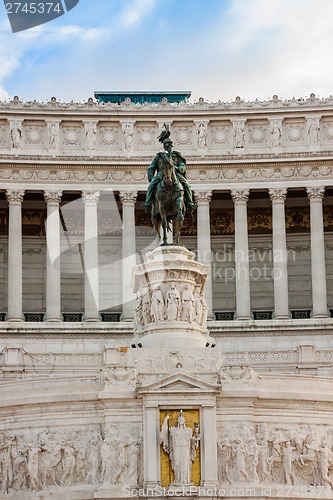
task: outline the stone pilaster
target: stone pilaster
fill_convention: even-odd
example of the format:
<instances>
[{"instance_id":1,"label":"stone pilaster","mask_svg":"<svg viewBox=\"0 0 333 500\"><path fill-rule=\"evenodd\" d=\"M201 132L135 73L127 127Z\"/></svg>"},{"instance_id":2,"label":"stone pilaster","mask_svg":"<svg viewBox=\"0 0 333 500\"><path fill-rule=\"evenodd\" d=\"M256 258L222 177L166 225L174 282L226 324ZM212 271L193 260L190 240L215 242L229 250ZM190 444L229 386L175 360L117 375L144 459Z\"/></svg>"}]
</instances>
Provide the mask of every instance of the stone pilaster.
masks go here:
<instances>
[{"instance_id":1,"label":"stone pilaster","mask_svg":"<svg viewBox=\"0 0 333 500\"><path fill-rule=\"evenodd\" d=\"M212 254L211 250L210 217L210 204L212 195L212 191L194 191L195 197L198 206L197 211L197 255L198 261L208 266L209 266L205 290L205 295L208 308L208 318L213 319L213 302L212 281L211 258Z\"/></svg>"},{"instance_id":2,"label":"stone pilaster","mask_svg":"<svg viewBox=\"0 0 333 500\"><path fill-rule=\"evenodd\" d=\"M61 277L60 260L60 222L59 205L61 200L62 192L60 191L44 191L44 196L47 206L46 235L46 242L47 246L46 257L46 321L61 321L61 290L60 281Z\"/></svg>"},{"instance_id":3,"label":"stone pilaster","mask_svg":"<svg viewBox=\"0 0 333 500\"><path fill-rule=\"evenodd\" d=\"M323 186L318 188L307 188L307 193L310 203L310 215L311 237L311 270L312 292L313 317L328 317L327 304L327 290L326 277L325 254L324 236L323 213L323 200L325 189Z\"/></svg>"},{"instance_id":4,"label":"stone pilaster","mask_svg":"<svg viewBox=\"0 0 333 500\"><path fill-rule=\"evenodd\" d=\"M137 197L137 192L128 192L124 191L119 193L120 198L122 205L122 279L123 301L123 321L129 321L133 319L135 306L135 296L132 291L131 284L132 269L136 264L136 245L135 222L135 204Z\"/></svg>"},{"instance_id":5,"label":"stone pilaster","mask_svg":"<svg viewBox=\"0 0 333 500\"><path fill-rule=\"evenodd\" d=\"M8 315L7 317L8 321L23 321L22 306L22 205L24 194L24 190L7 190L6 194L9 205L9 225L8 248Z\"/></svg>"},{"instance_id":6,"label":"stone pilaster","mask_svg":"<svg viewBox=\"0 0 333 500\"><path fill-rule=\"evenodd\" d=\"M84 320L90 322L99 321L99 273L98 250L98 231L97 208L100 192L83 192L82 197L85 208L85 231L84 254L85 288L85 313Z\"/></svg>"},{"instance_id":7,"label":"stone pilaster","mask_svg":"<svg viewBox=\"0 0 333 500\"><path fill-rule=\"evenodd\" d=\"M272 204L273 248L273 268L274 290L274 319L285 319L289 318L288 286L287 255L285 217L285 201L287 193L287 189L269 189L269 194Z\"/></svg>"},{"instance_id":8,"label":"stone pilaster","mask_svg":"<svg viewBox=\"0 0 333 500\"><path fill-rule=\"evenodd\" d=\"M251 319L250 294L249 261L248 250L248 233L247 210L247 203L249 194L249 190L232 190L231 195L234 202L235 239L235 263L236 285L236 319Z\"/></svg>"}]
</instances>

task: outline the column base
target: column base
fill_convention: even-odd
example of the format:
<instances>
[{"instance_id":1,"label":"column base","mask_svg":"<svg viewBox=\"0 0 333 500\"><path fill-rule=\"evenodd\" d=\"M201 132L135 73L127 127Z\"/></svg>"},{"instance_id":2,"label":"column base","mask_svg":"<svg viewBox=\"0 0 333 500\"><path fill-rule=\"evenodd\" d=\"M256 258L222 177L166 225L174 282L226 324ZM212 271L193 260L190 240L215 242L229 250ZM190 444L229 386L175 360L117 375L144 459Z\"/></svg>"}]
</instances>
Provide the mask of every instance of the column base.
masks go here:
<instances>
[{"instance_id":1,"label":"column base","mask_svg":"<svg viewBox=\"0 0 333 500\"><path fill-rule=\"evenodd\" d=\"M234 319L238 321L240 320L244 320L248 321L253 319L251 315L239 315L238 317L236 314Z\"/></svg>"},{"instance_id":2,"label":"column base","mask_svg":"<svg viewBox=\"0 0 333 500\"><path fill-rule=\"evenodd\" d=\"M312 313L311 317L314 319L327 318L331 316L327 313L326 314L324 313Z\"/></svg>"},{"instance_id":3,"label":"column base","mask_svg":"<svg viewBox=\"0 0 333 500\"><path fill-rule=\"evenodd\" d=\"M83 320L85 322L94 322L96 323L101 321L99 317L84 317Z\"/></svg>"},{"instance_id":4,"label":"column base","mask_svg":"<svg viewBox=\"0 0 333 500\"><path fill-rule=\"evenodd\" d=\"M14 317L8 317L7 320L9 322L24 322L24 318L22 317L16 316L18 317L12 316Z\"/></svg>"},{"instance_id":5,"label":"column base","mask_svg":"<svg viewBox=\"0 0 333 500\"><path fill-rule=\"evenodd\" d=\"M279 314L277 315L273 315L273 320L287 320L291 318L291 316L286 314Z\"/></svg>"},{"instance_id":6,"label":"column base","mask_svg":"<svg viewBox=\"0 0 333 500\"><path fill-rule=\"evenodd\" d=\"M49 317L45 318L45 320L43 321L48 322L62 322L62 319L61 318L57 316L58 317Z\"/></svg>"}]
</instances>

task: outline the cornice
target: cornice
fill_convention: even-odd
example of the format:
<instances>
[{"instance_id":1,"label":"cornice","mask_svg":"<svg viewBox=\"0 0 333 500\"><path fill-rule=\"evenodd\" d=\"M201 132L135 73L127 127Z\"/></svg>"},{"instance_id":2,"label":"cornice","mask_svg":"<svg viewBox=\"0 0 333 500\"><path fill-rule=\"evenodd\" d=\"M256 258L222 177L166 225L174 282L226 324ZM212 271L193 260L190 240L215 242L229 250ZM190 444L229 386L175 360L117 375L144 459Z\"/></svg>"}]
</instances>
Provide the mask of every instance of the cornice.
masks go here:
<instances>
[{"instance_id":1,"label":"cornice","mask_svg":"<svg viewBox=\"0 0 333 500\"><path fill-rule=\"evenodd\" d=\"M90 114L115 112L117 115L131 112L140 113L179 112L183 113L204 112L233 112L270 111L272 112L294 110L311 111L319 109L333 108L333 96L322 98L317 97L311 93L309 98L303 98L281 99L276 95L268 100L261 100L247 101L237 97L233 100L229 102L208 102L201 98L197 101L192 103L172 103L164 102L157 104L135 104L129 101L120 104L110 103L99 103L90 98L84 102L61 102L53 98L48 102L41 102L35 101L23 102L17 97L10 101L0 101L0 110L12 112L42 112L51 114L69 112L82 112Z\"/></svg>"}]
</instances>

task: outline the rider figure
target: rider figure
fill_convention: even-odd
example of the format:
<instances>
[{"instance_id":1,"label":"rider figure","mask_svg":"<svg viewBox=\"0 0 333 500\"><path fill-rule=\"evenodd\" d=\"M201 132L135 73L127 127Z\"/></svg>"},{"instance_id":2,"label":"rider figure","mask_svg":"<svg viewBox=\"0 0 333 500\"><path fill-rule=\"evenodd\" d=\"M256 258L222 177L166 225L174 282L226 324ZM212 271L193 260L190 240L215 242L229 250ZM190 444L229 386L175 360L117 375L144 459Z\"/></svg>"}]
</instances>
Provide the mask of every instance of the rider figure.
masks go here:
<instances>
[{"instance_id":1,"label":"rider figure","mask_svg":"<svg viewBox=\"0 0 333 500\"><path fill-rule=\"evenodd\" d=\"M186 208L190 210L196 209L196 204L193 200L191 189L186 178L186 161L178 151L172 151L173 143L166 133L167 137L163 141L164 152L157 153L151 163L147 170L148 178L150 183L147 191L146 200L144 204L146 209L150 209L155 197L156 189L157 185L161 180L163 176L162 171L160 168L160 160L163 155L167 154L174 165L176 175L184 189L184 199ZM163 137L161 133L161 138Z\"/></svg>"}]
</instances>

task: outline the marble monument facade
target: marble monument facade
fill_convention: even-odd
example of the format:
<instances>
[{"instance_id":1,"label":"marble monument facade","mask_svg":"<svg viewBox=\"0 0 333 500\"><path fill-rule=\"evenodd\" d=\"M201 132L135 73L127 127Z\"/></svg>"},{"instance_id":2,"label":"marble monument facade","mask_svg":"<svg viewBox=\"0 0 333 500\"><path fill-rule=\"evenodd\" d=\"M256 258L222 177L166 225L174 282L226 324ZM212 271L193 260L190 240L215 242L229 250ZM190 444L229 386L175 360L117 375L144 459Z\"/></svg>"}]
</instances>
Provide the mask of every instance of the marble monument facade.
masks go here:
<instances>
[{"instance_id":1,"label":"marble monument facade","mask_svg":"<svg viewBox=\"0 0 333 500\"><path fill-rule=\"evenodd\" d=\"M159 445L165 416L170 415L170 429L178 429L179 411L183 413L187 438L192 454L185 464L191 467L191 481L185 481L183 495L219 497L330 497L333 480L333 350L332 333L333 287L333 98L321 99L312 94L306 99L257 101L205 102L170 104L97 103L90 99L84 103L62 103L53 98L48 103L13 101L0 103L0 486L2 498L65 499L121 498L141 494L163 497L173 484L177 488L169 448ZM170 266L162 277L150 256L157 243L142 205L147 187L146 169L158 147L157 136L164 123L168 124L177 149L187 158L187 174L198 205L197 216L186 220L181 243L196 254L196 261L181 275ZM172 333L171 323L185 335L200 335L199 345L159 342L164 334ZM149 297L139 293L148 274L153 283ZM137 269L139 277L131 288L133 268ZM196 448L190 446L193 436L197 436Z\"/></svg>"}]
</instances>

